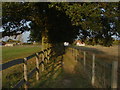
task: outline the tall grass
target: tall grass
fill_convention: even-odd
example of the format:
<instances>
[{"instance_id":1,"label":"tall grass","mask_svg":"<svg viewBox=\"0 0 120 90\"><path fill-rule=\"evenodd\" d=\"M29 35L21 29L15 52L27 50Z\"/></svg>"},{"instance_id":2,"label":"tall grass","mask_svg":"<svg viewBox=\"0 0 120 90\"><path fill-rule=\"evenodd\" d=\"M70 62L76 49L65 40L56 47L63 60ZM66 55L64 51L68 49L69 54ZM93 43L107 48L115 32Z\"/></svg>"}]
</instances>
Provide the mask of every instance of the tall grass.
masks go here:
<instances>
[{"instance_id":1,"label":"tall grass","mask_svg":"<svg viewBox=\"0 0 120 90\"><path fill-rule=\"evenodd\" d=\"M15 46L13 47L3 47L3 52L2 50L3 54L2 52L3 56L3 62L1 63L5 63L5 62L13 60L13 59L24 58L36 52L41 51L40 45L39 47L31 46ZM7 69L2 71L2 87L5 88L13 88L15 84L23 78L23 64L18 64L20 65L16 65ZM35 67L36 61L35 63L35 58L30 59L27 63L28 71L29 72Z\"/></svg>"}]
</instances>

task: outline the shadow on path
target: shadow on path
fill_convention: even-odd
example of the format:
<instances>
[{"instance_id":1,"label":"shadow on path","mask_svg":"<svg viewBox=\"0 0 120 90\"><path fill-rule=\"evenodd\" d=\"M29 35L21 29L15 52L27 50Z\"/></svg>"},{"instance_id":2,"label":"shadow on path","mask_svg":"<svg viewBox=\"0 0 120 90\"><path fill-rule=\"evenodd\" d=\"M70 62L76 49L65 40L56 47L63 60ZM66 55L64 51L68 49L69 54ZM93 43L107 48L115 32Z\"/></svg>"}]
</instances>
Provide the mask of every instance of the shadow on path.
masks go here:
<instances>
[{"instance_id":1,"label":"shadow on path","mask_svg":"<svg viewBox=\"0 0 120 90\"><path fill-rule=\"evenodd\" d=\"M57 72L60 74L55 78L53 80L53 76L52 75L52 79L50 79L43 83L42 86L38 86L41 88L41 87L44 88L92 88L91 84L89 83L87 79L83 77L80 71L79 64L75 61L75 57L73 57L71 52L68 52L70 51L66 49L66 53L64 54L63 59L64 62L63 67L61 71L62 72Z\"/></svg>"},{"instance_id":2,"label":"shadow on path","mask_svg":"<svg viewBox=\"0 0 120 90\"><path fill-rule=\"evenodd\" d=\"M72 52L70 52L67 48L66 46L66 50L64 56L63 54L63 59L64 63L63 67L61 71L57 77L53 79L47 80L47 83L45 82L42 87L43 88L93 88L90 81L86 79L83 73L81 73L81 69L80 65L81 66L79 62L76 61L74 56L72 56ZM108 59L107 58L111 57L109 58L111 59L112 56L114 59L114 56L110 55L107 56L109 57L105 58L104 56L108 55L107 54L101 50L95 49L97 48L83 47L76 47L72 46L70 47L74 48L84 51L89 51L91 53L95 53L96 55L97 57L97 55L101 57L101 60L103 60L103 58L108 60L110 60ZM39 87L41 87L40 85Z\"/></svg>"},{"instance_id":3,"label":"shadow on path","mask_svg":"<svg viewBox=\"0 0 120 90\"><path fill-rule=\"evenodd\" d=\"M80 71L79 65L77 61L76 63L75 57L72 56L72 53L67 50L65 55L64 56L64 61L63 59L64 62L63 71L61 75L61 78L58 79L58 82L61 83L56 85L57 87L66 88L92 88L92 87L90 83L86 78L84 78Z\"/></svg>"}]
</instances>

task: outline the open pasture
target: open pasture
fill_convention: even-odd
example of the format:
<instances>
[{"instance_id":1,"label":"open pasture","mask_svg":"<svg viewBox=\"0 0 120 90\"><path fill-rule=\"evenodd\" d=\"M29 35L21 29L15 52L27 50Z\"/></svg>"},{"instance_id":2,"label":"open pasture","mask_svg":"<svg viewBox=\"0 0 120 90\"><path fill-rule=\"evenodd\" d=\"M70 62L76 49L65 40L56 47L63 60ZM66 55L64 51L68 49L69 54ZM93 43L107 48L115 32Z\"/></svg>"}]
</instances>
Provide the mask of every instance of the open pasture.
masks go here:
<instances>
[{"instance_id":1,"label":"open pasture","mask_svg":"<svg viewBox=\"0 0 120 90\"><path fill-rule=\"evenodd\" d=\"M2 47L2 63L4 63L14 59L23 58L37 52L41 51L41 46L39 45L40 46L32 45L23 45L25 46L20 46L6 47Z\"/></svg>"}]
</instances>

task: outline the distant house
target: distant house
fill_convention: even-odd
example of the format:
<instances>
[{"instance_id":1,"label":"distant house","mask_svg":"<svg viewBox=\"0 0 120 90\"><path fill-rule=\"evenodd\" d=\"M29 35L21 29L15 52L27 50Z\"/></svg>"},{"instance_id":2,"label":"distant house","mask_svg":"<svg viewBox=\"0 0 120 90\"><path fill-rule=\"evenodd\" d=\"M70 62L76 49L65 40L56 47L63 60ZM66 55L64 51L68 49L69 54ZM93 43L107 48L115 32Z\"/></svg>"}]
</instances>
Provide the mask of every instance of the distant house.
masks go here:
<instances>
[{"instance_id":1,"label":"distant house","mask_svg":"<svg viewBox=\"0 0 120 90\"><path fill-rule=\"evenodd\" d=\"M6 43L5 46L15 46L17 44L15 43Z\"/></svg>"},{"instance_id":2,"label":"distant house","mask_svg":"<svg viewBox=\"0 0 120 90\"><path fill-rule=\"evenodd\" d=\"M35 41L33 43L34 45L37 44Z\"/></svg>"},{"instance_id":3,"label":"distant house","mask_svg":"<svg viewBox=\"0 0 120 90\"><path fill-rule=\"evenodd\" d=\"M74 43L75 45L80 46L85 46L85 43L79 40L76 40Z\"/></svg>"}]
</instances>

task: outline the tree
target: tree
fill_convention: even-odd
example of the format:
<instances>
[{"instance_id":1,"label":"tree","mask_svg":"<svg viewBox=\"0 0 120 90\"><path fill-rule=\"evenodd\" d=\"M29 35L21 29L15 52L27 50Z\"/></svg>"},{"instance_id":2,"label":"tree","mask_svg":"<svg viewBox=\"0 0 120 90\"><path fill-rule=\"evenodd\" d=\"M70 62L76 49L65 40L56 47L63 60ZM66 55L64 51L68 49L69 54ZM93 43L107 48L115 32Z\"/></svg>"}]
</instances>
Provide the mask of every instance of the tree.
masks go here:
<instances>
[{"instance_id":1,"label":"tree","mask_svg":"<svg viewBox=\"0 0 120 90\"><path fill-rule=\"evenodd\" d=\"M66 13L69 17L70 18L73 25L81 27L80 34L81 35L80 37L84 42L88 36L90 39L90 40L95 38L95 42L96 42L100 44L99 40L100 41L101 39L103 43L102 45L108 46L112 45L112 35L120 35L120 31L119 24L120 26L119 19L119 4L118 2L114 3L84 3L82 2L78 3L53 3L49 6L52 8L55 8Z\"/></svg>"},{"instance_id":2,"label":"tree","mask_svg":"<svg viewBox=\"0 0 120 90\"><path fill-rule=\"evenodd\" d=\"M59 43L57 42L71 41L71 43L76 36L76 35L79 31L76 27L72 26L70 19L66 16L64 12L61 12L57 10L54 8L49 8L48 5L50 3L30 3L32 4L26 3L2 3L5 4L3 8L3 22L5 28L5 25L9 21L10 25L12 23L18 23L22 20L27 21L29 20L32 21L31 26L31 38L36 41L40 41L42 38L42 42ZM8 31L6 27L3 35L7 34L10 35L17 33L18 32L13 33L13 31L10 31L11 26L9 25L7 25L8 29ZM14 14L12 13L13 5L15 9L14 12L18 12L18 13ZM17 30L14 31L22 31L21 29ZM28 10L28 13L24 12ZM22 15L22 13L25 13L25 15ZM27 29L23 29L24 32ZM32 13L29 12L30 9ZM9 9L7 12L6 9ZM27 22L22 23L24 24ZM14 18L14 19L12 18L13 16ZM20 27L20 25L17 26ZM19 6L20 8L17 7ZM16 25L15 27L17 27ZM22 6L24 7L21 7ZM20 14L19 12L20 11ZM76 29L78 30L75 30Z\"/></svg>"},{"instance_id":3,"label":"tree","mask_svg":"<svg viewBox=\"0 0 120 90\"><path fill-rule=\"evenodd\" d=\"M25 3L3 3L3 26L7 26L7 28L4 28L5 30L3 35L10 35L18 33L15 31L20 31L31 30L31 38L36 41L38 41L42 40L43 44L45 42L56 43L61 42L68 41L72 42L80 32L82 35L81 34L81 38L84 42L89 36L90 39L94 38L94 42L101 43L98 41L102 41L104 44L102 45L105 45L112 41L111 38L111 36L117 33L119 33L120 34L118 15L119 13L118 7L119 3L89 3L79 2L71 3L67 2L53 3L27 3L23 2ZM26 27L25 29L24 26L24 25L27 21L31 21L31 28ZM18 27L17 30L12 31L9 29L13 27L12 26ZM24 21L22 24L22 29L20 29L21 26L20 21ZM9 21L10 25L8 25L7 24ZM110 43L108 46L111 45ZM113 25L113 27L110 26ZM14 8L14 12L13 10Z\"/></svg>"}]
</instances>

